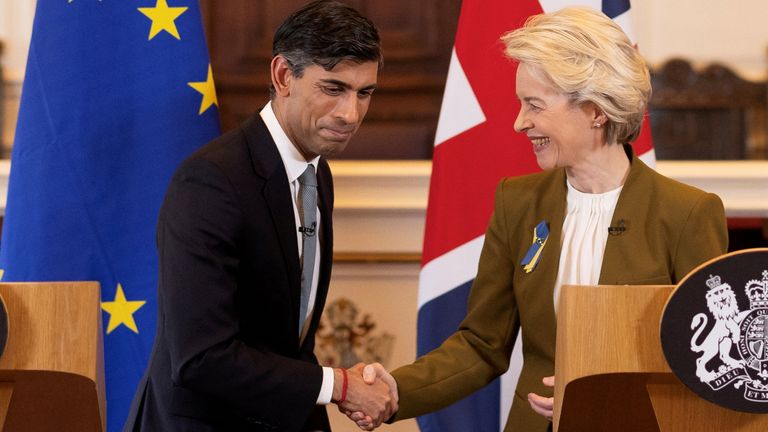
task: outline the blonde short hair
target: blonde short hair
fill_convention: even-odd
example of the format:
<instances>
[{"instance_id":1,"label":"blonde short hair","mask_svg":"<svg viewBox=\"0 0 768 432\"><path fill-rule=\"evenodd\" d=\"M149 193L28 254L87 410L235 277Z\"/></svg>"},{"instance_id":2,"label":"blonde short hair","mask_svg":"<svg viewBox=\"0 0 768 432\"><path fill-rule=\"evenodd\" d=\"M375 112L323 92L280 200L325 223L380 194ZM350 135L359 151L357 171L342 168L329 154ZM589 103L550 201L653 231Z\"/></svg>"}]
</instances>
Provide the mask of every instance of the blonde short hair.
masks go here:
<instances>
[{"instance_id":1,"label":"blonde short hair","mask_svg":"<svg viewBox=\"0 0 768 432\"><path fill-rule=\"evenodd\" d=\"M510 58L531 67L534 72L540 73L560 92L569 96L572 102L579 104L591 102L604 112L608 119L605 129L606 142L628 143L636 139L639 134L646 107L651 94L650 75L645 62L622 29L604 14L593 9L584 7L568 7L555 12L531 16L522 27L506 34L501 39L506 47L505 54Z\"/></svg>"}]
</instances>

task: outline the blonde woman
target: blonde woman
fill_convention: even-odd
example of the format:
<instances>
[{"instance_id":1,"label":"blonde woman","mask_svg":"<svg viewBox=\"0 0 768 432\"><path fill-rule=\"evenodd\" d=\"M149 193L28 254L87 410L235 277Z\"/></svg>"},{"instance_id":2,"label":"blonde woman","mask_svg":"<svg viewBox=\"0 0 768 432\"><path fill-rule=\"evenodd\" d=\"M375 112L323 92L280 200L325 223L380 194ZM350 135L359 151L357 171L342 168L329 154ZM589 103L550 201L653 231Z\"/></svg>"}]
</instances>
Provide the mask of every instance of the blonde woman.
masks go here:
<instances>
[{"instance_id":1,"label":"blonde woman","mask_svg":"<svg viewBox=\"0 0 768 432\"><path fill-rule=\"evenodd\" d=\"M562 284L675 284L700 263L727 251L727 232L723 206L719 197L666 178L655 172L634 155L629 144L638 136L651 89L646 64L621 29L602 13L586 8L567 8L557 12L532 16L523 27L502 36L507 56L518 63L516 87L521 106L515 125L516 131L528 135L542 173L502 180L496 191L494 214L488 227L477 274L469 298L467 315L456 332L434 351L391 373L399 390L399 410L392 420L414 417L444 408L480 389L507 370L514 340L521 328L524 363L505 431L527 432L548 430L552 418L557 300ZM373 427L358 413L351 415L364 430ZM373 366L379 377L391 379L379 365ZM531 242L534 232L539 241Z\"/></svg>"}]
</instances>

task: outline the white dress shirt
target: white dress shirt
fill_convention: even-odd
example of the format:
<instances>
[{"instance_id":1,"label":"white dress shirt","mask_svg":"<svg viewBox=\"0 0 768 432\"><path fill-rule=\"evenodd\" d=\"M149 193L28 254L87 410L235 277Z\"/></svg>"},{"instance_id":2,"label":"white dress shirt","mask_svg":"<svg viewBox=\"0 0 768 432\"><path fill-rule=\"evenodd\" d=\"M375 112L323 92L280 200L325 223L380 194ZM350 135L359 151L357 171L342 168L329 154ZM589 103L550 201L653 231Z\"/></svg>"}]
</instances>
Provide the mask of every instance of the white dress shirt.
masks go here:
<instances>
[{"instance_id":1,"label":"white dress shirt","mask_svg":"<svg viewBox=\"0 0 768 432\"><path fill-rule=\"evenodd\" d=\"M291 193L296 227L301 226L299 211L300 189L298 178L306 169L308 164L313 164L317 173L317 168L320 157L316 157L310 161L306 161L297 148L290 140L279 123L269 102L260 112L260 116L265 123L276 145L282 159L288 179ZM317 294L317 290L321 255L320 250L319 235L313 237L317 243L316 251L318 251L314 264L312 282L306 319L304 327L301 331L300 344L305 340L314 310L314 306ZM334 381L333 368L323 367L323 380L316 404L324 405L331 403ZM297 230L296 235L300 262L303 254L303 243L302 234ZM320 229L321 219L320 211L316 208L317 233Z\"/></svg>"},{"instance_id":2,"label":"white dress shirt","mask_svg":"<svg viewBox=\"0 0 768 432\"><path fill-rule=\"evenodd\" d=\"M603 193L595 194L580 192L567 181L567 205L566 216L563 222L559 265L553 298L556 312L562 285L594 285L598 283L600 275L608 231L622 187Z\"/></svg>"}]
</instances>

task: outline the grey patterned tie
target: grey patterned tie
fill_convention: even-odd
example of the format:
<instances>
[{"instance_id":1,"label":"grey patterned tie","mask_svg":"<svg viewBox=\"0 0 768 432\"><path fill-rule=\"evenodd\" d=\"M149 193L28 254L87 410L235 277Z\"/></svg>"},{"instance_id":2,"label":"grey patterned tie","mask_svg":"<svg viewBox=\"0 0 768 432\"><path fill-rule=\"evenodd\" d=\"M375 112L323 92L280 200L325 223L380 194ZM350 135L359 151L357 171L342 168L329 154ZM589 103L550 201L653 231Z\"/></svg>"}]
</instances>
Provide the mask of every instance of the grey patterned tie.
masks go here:
<instances>
[{"instance_id":1,"label":"grey patterned tie","mask_svg":"<svg viewBox=\"0 0 768 432\"><path fill-rule=\"evenodd\" d=\"M309 300L312 284L317 242L315 237L317 225L316 217L317 199L317 181L314 166L309 164L298 180L301 185L301 206L300 213L302 226L298 229L302 234L302 242L303 246L302 261L301 289L299 325L299 338L303 329L307 313Z\"/></svg>"}]
</instances>

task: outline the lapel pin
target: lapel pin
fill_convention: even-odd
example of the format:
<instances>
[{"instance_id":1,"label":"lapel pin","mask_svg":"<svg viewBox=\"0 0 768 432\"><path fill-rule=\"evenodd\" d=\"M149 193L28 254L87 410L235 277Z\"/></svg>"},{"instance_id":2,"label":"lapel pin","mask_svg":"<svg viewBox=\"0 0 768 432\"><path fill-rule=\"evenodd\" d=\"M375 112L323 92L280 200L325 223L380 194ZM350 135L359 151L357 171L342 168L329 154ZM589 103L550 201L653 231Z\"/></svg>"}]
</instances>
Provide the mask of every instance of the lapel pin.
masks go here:
<instances>
[{"instance_id":1,"label":"lapel pin","mask_svg":"<svg viewBox=\"0 0 768 432\"><path fill-rule=\"evenodd\" d=\"M532 245L527 252L521 263L526 274L532 272L535 268L538 262L549 235L549 231L546 220L543 220L538 223L534 229Z\"/></svg>"},{"instance_id":2,"label":"lapel pin","mask_svg":"<svg viewBox=\"0 0 768 432\"><path fill-rule=\"evenodd\" d=\"M625 224L625 220L621 218L616 226L609 226L608 229L609 234L613 236L617 236L622 234L627 229Z\"/></svg>"}]
</instances>

